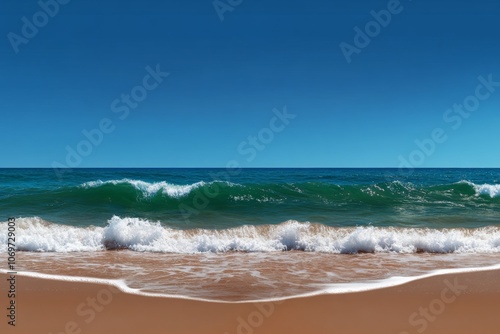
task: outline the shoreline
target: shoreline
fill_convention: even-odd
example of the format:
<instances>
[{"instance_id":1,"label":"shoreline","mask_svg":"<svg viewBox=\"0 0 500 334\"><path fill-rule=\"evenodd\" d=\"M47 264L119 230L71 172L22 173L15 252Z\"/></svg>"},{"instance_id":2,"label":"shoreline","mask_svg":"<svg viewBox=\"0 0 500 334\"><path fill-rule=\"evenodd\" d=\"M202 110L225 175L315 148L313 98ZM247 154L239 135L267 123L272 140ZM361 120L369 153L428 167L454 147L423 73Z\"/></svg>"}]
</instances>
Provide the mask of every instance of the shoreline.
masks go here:
<instances>
[{"instance_id":1,"label":"shoreline","mask_svg":"<svg viewBox=\"0 0 500 334\"><path fill-rule=\"evenodd\" d=\"M159 298L178 299L201 302L232 304L273 302L281 302L286 300L304 298L326 295L332 295L367 292L395 287L430 278L449 275L476 273L491 271L498 271L500 274L500 264L482 267L439 269L423 274L415 276L393 277L377 280L371 280L363 282L341 283L335 283L329 284L323 289L307 293L267 299L233 301L203 298L181 295L176 295L143 291L129 287L123 280L65 275L58 275L41 273L26 271L21 271L15 272L17 276L42 280L65 282L71 283L94 284L113 287L122 293L144 297ZM0 268L0 275L6 275L10 272ZM499 277L499 287L500 285L500 275Z\"/></svg>"},{"instance_id":2,"label":"shoreline","mask_svg":"<svg viewBox=\"0 0 500 334\"><path fill-rule=\"evenodd\" d=\"M202 301L188 299L146 296L123 292L110 285L87 282L76 282L37 278L17 274L16 319L15 333L50 333L54 334L119 332L124 333L218 333L222 334L247 333L387 333L406 334L423 332L441 334L456 333L497 333L500 326L500 269L440 274L389 287L366 291L316 295L269 302L241 302L237 303ZM6 273L2 272L0 276L0 291L5 294L8 282ZM4 314L0 327L2 331L14 328L8 324ZM7 299L2 296L0 308L6 313Z\"/></svg>"}]
</instances>

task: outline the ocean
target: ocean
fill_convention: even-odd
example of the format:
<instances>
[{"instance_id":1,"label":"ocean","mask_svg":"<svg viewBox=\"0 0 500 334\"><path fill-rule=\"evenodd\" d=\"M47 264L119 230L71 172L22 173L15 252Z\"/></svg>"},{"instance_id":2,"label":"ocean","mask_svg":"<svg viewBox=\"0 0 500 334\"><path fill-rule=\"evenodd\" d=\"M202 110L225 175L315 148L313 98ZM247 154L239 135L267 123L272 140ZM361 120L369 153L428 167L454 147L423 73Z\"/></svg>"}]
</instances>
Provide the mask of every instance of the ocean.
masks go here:
<instances>
[{"instance_id":1,"label":"ocean","mask_svg":"<svg viewBox=\"0 0 500 334\"><path fill-rule=\"evenodd\" d=\"M16 218L16 270L34 275L56 275L70 279L101 279L118 281L132 292L214 300L241 301L285 298L299 295L345 291L352 287L392 284L402 277L412 279L440 270L460 270L497 265L500 261L500 169L288 169L75 169L57 173L51 169L0 169L0 264L0 270L7 271L8 217Z\"/></svg>"}]
</instances>

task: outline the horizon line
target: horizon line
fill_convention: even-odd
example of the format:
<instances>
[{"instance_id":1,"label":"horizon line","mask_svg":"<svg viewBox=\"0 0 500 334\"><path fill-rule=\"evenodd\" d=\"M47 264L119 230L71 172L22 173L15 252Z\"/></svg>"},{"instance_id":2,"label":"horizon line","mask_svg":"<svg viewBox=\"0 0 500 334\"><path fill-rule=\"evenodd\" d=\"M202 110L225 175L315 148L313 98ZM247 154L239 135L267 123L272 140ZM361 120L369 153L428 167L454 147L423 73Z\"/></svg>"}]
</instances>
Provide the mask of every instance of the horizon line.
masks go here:
<instances>
[{"instance_id":1,"label":"horizon line","mask_svg":"<svg viewBox=\"0 0 500 334\"><path fill-rule=\"evenodd\" d=\"M72 170L91 169L402 169L407 170L412 169L417 170L422 169L500 169L500 167L414 167L410 168L404 167L240 167L236 168L218 167L188 167L182 166L184 167L86 167L64 168L59 169L68 171ZM58 169L51 167L0 167L0 169Z\"/></svg>"}]
</instances>

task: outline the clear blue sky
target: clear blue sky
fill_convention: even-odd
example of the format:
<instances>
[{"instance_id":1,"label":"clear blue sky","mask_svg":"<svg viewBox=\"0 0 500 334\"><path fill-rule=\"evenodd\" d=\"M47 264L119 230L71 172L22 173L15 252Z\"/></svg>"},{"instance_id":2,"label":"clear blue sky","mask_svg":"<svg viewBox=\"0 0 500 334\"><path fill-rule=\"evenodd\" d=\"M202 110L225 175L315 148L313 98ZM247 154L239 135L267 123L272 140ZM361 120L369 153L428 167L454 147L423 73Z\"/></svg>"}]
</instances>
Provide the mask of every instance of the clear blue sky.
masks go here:
<instances>
[{"instance_id":1,"label":"clear blue sky","mask_svg":"<svg viewBox=\"0 0 500 334\"><path fill-rule=\"evenodd\" d=\"M347 62L339 45L343 42L354 45L355 26L362 28L374 19L369 12L387 9L389 1L245 0L224 13L222 22L211 0L127 1L70 0L43 26L43 14L35 15L42 9L36 0L5 0L0 3L0 73L0 118L1 122L0 167L51 167L55 161L67 166L67 150L86 140L81 131L97 128L101 120L107 118L112 122L113 131L106 133L74 167L202 167L225 166L231 159L246 167L396 167L418 149L415 140L430 138L434 129L442 128L447 137L419 162L419 167L457 166L500 167L500 86L493 92L458 126L457 113L448 114L448 123L443 117L448 109L475 94L479 75L500 82L500 3L496 0L441 1L403 0L387 26ZM157 63L168 76L122 120L123 112L113 112L111 103L143 82L148 66L155 70ZM284 105L295 117L267 143L258 142L262 151L251 146L247 136L256 135L271 124L274 107L282 112ZM36 35L13 47L11 32L22 38L23 16L33 23L33 14L41 25Z\"/></svg>"}]
</instances>

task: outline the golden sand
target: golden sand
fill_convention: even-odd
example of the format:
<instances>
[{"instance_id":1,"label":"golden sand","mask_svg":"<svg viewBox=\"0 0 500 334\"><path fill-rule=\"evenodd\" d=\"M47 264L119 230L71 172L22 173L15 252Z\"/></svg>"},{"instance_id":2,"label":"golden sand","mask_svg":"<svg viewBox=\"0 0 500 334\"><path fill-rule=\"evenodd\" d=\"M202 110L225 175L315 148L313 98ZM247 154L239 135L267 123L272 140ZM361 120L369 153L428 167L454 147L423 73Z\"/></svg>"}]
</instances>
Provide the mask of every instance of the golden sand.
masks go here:
<instances>
[{"instance_id":1,"label":"golden sand","mask_svg":"<svg viewBox=\"0 0 500 334\"><path fill-rule=\"evenodd\" d=\"M276 303L225 303L141 296L123 293L109 286L87 283L77 283L17 276L16 315L16 327L8 325L6 292L8 288L7 275L2 274L0 283L2 317L0 333L52 334L111 333L217 333L222 334L249 333L320 333L405 334L409 333L464 334L500 334L500 271L484 271L471 273L441 275L415 281L398 286L358 293L334 294L291 299Z\"/></svg>"}]
</instances>

